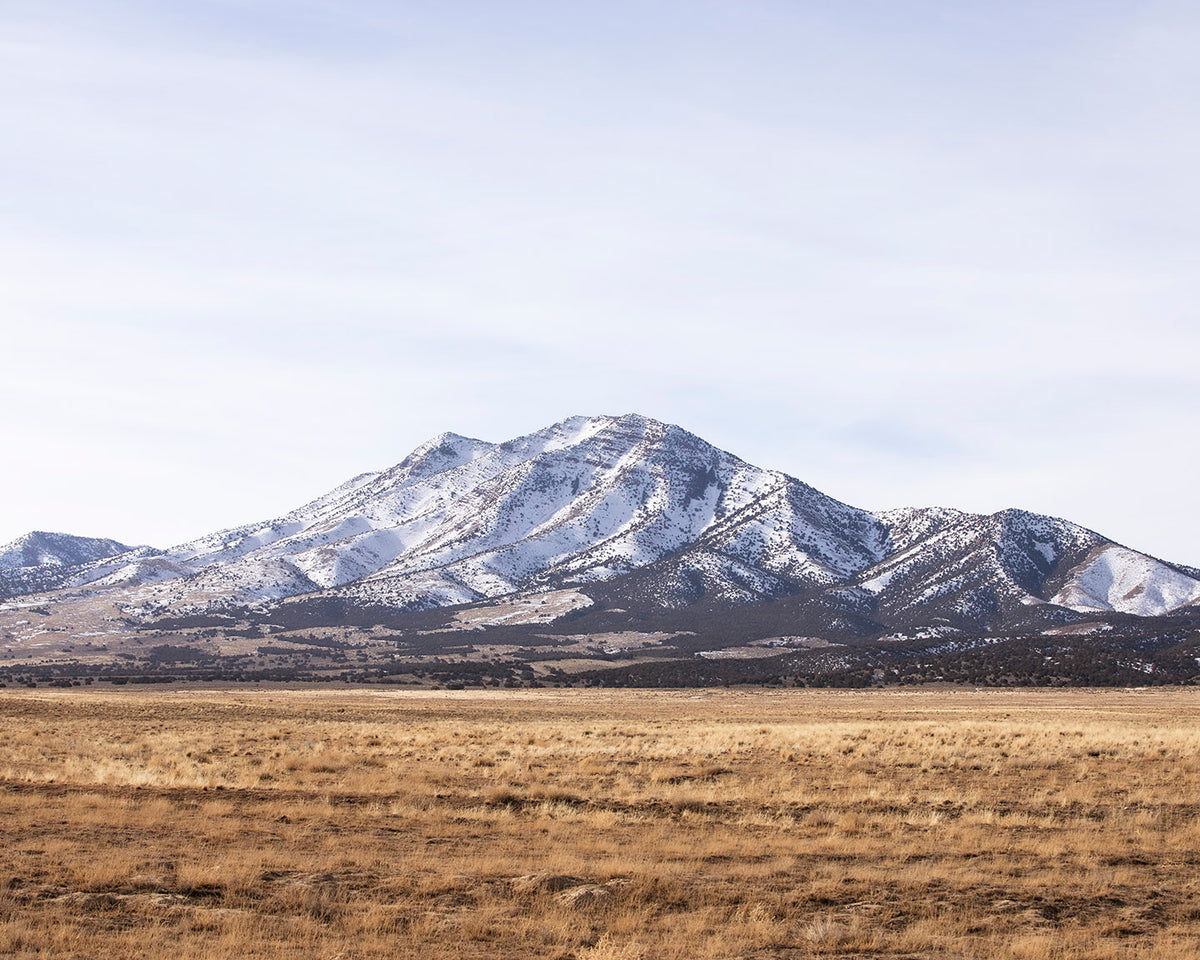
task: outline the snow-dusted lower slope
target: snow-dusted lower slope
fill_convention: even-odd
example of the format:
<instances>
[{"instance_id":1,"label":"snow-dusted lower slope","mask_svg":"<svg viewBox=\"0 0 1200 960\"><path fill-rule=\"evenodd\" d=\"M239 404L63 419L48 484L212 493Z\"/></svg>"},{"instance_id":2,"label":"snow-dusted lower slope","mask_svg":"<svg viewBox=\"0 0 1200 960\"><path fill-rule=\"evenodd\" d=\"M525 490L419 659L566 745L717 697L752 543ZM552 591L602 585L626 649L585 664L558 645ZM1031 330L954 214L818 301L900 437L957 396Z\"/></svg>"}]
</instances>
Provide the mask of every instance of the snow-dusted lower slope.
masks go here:
<instances>
[{"instance_id":1,"label":"snow-dusted lower slope","mask_svg":"<svg viewBox=\"0 0 1200 960\"><path fill-rule=\"evenodd\" d=\"M1113 544L1101 544L1080 564L1072 570L1064 586L1051 598L1052 602L1080 610L1112 611L1143 616L1158 616L1200 600L1200 582L1180 571L1150 557Z\"/></svg>"},{"instance_id":2,"label":"snow-dusted lower slope","mask_svg":"<svg viewBox=\"0 0 1200 960\"><path fill-rule=\"evenodd\" d=\"M228 529L164 551L141 550L94 557L47 578L46 583L95 591L128 590L130 610L187 612L232 604L263 604L314 592L331 593L366 603L418 608L475 602L524 591L556 590L627 581L642 604L672 610L696 603L743 603L789 595L850 612L863 624L972 631L1000 628L1035 616L1054 623L1096 611L1159 615L1200 601L1200 575L1119 546L1070 522L1010 509L987 517L939 507L872 513L843 504L783 473L755 467L673 425L630 414L622 417L575 417L499 445L447 433L430 440L389 470L359 475L328 494L275 520Z\"/></svg>"}]
</instances>

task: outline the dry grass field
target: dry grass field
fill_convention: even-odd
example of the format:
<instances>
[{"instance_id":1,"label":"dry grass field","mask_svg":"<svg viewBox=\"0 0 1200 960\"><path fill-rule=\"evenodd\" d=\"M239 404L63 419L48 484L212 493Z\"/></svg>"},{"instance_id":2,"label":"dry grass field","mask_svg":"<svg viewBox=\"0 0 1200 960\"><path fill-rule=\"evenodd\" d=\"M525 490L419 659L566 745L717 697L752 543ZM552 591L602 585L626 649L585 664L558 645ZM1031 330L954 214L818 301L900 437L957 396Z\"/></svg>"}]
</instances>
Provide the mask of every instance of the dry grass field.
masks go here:
<instances>
[{"instance_id":1,"label":"dry grass field","mask_svg":"<svg viewBox=\"0 0 1200 960\"><path fill-rule=\"evenodd\" d=\"M0 955L22 957L327 958L707 958L892 957L1189 959L1200 955L1200 698L1194 690L1011 692L622 691L386 692L264 690L211 691L2 691L0 710Z\"/></svg>"}]
</instances>

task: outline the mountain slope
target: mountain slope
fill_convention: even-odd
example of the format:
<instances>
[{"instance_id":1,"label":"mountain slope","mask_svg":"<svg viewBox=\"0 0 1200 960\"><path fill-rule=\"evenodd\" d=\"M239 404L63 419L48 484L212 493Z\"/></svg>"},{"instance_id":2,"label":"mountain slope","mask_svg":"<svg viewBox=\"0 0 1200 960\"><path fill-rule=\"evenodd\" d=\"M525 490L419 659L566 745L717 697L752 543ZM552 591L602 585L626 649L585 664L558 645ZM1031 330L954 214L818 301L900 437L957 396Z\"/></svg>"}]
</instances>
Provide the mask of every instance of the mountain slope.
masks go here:
<instances>
[{"instance_id":1,"label":"mountain slope","mask_svg":"<svg viewBox=\"0 0 1200 960\"><path fill-rule=\"evenodd\" d=\"M1091 551L1080 564L1071 569L1051 601L1078 610L1112 611L1140 616L1155 616L1200 602L1200 587L1195 572L1164 563L1116 544L1102 543Z\"/></svg>"}]
</instances>

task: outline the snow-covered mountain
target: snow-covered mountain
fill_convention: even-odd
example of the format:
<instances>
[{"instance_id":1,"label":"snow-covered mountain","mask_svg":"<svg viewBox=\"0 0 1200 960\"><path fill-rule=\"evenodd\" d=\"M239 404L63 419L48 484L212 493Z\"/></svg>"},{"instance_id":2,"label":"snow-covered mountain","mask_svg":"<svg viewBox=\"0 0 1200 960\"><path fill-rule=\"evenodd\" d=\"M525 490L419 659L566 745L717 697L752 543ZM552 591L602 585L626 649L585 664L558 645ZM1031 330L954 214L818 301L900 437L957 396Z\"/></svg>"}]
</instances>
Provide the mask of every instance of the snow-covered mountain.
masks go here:
<instances>
[{"instance_id":1,"label":"snow-covered mountain","mask_svg":"<svg viewBox=\"0 0 1200 960\"><path fill-rule=\"evenodd\" d=\"M84 537L54 532L34 531L0 547L0 597L33 593L54 589L77 578L84 566L130 551L132 547L110 539Z\"/></svg>"},{"instance_id":2,"label":"snow-covered mountain","mask_svg":"<svg viewBox=\"0 0 1200 960\"><path fill-rule=\"evenodd\" d=\"M61 533L34 531L0 547L0 570L26 567L45 566L69 567L95 561L129 551L130 547L115 540L77 536Z\"/></svg>"},{"instance_id":3,"label":"snow-covered mountain","mask_svg":"<svg viewBox=\"0 0 1200 960\"><path fill-rule=\"evenodd\" d=\"M818 608L851 612L862 622L884 628L994 629L1029 619L1053 623L1100 611L1156 616L1200 601L1200 572L1139 554L1067 521L1011 510L985 517L937 507L873 513L846 505L779 471L757 468L677 427L634 414L620 417L574 417L506 443L493 444L448 433L433 438L389 470L360 475L320 498L275 520L226 530L161 552L144 549L93 558L56 584L91 591L128 590L130 608L144 613L201 611L215 606L260 605L314 592L367 604L416 609L476 602L519 592L577 589L585 598L600 588L660 609L743 603L783 597L808 598Z\"/></svg>"}]
</instances>

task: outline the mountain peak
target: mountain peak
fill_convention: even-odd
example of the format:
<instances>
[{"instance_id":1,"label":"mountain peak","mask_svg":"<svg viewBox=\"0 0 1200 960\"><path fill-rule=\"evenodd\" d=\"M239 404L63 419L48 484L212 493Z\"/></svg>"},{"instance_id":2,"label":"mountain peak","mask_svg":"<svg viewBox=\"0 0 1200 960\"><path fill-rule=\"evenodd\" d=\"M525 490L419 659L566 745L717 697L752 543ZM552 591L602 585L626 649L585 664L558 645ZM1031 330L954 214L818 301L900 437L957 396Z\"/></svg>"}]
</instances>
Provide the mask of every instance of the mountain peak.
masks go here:
<instances>
[{"instance_id":1,"label":"mountain peak","mask_svg":"<svg viewBox=\"0 0 1200 960\"><path fill-rule=\"evenodd\" d=\"M485 455L494 448L495 444L447 431L439 434L420 445L415 449L389 472L403 473L407 481L431 476L462 465Z\"/></svg>"},{"instance_id":2,"label":"mountain peak","mask_svg":"<svg viewBox=\"0 0 1200 960\"><path fill-rule=\"evenodd\" d=\"M526 436L509 441L508 445L519 447L537 446L547 452L583 445L609 444L613 450L621 450L642 444L645 454L660 447L673 448L680 444L689 452L708 459L715 455L730 456L680 426L636 413L618 415L572 416Z\"/></svg>"},{"instance_id":3,"label":"mountain peak","mask_svg":"<svg viewBox=\"0 0 1200 960\"><path fill-rule=\"evenodd\" d=\"M475 440L450 431L443 431L419 446L417 450L425 450L447 445L456 445L462 442L475 443L481 443L485 441Z\"/></svg>"}]
</instances>

